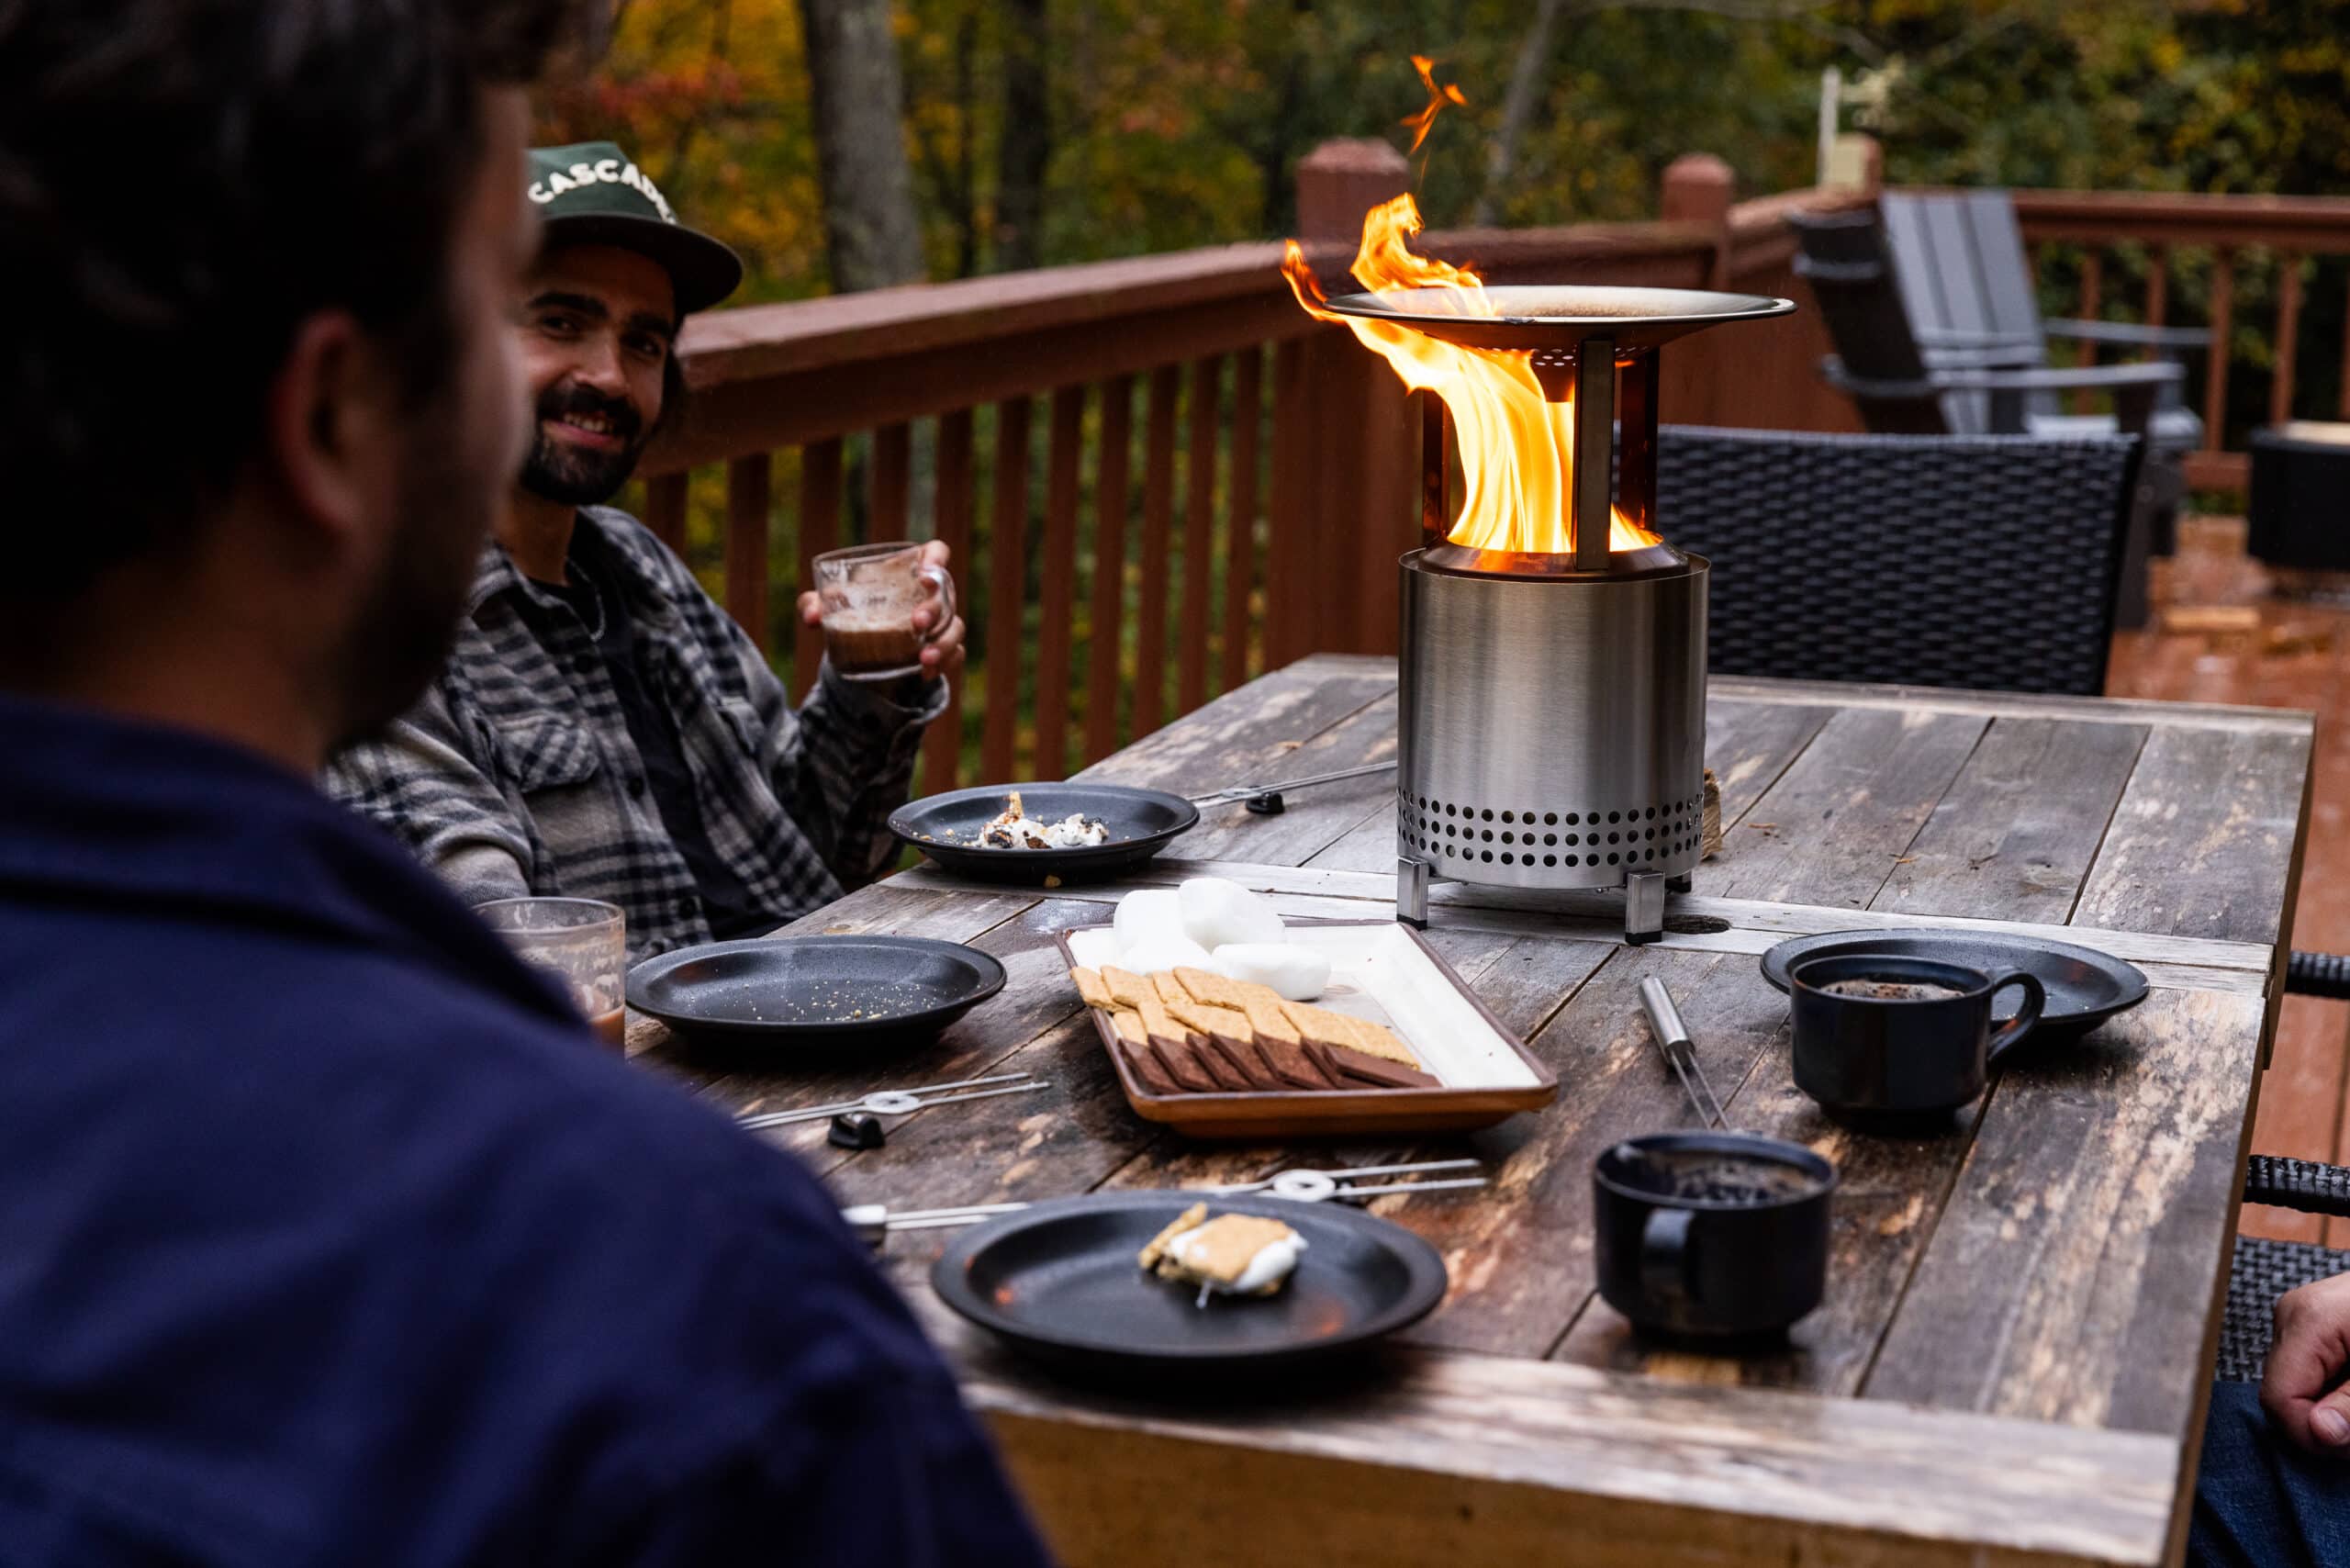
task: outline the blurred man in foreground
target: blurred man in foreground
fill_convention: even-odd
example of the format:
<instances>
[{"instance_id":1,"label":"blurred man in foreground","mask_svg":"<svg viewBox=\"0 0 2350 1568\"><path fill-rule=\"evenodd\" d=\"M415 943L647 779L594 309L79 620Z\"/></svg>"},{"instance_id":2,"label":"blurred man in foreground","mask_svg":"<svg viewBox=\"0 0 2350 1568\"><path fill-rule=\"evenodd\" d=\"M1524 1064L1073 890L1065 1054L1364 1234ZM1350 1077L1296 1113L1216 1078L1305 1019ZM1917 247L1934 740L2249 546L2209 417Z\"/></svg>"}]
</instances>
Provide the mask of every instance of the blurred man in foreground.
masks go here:
<instances>
[{"instance_id":1,"label":"blurred man in foreground","mask_svg":"<svg viewBox=\"0 0 2350 1568\"><path fill-rule=\"evenodd\" d=\"M537 240L524 195L521 94L563 20L554 0L28 0L0 8L0 272L26 301L1 364L0 458L19 496L0 622L0 1561L24 1565L1032 1563L1037 1551L945 1371L811 1179L779 1156L596 1047L576 1015L398 846L308 782L331 747L403 711L435 669L525 434L509 318Z\"/></svg>"},{"instance_id":2,"label":"blurred man in foreground","mask_svg":"<svg viewBox=\"0 0 2350 1568\"><path fill-rule=\"evenodd\" d=\"M797 712L755 644L644 525L609 505L684 393L675 342L685 317L732 294L743 269L725 245L680 223L658 188L616 144L588 143L533 151L526 190L546 233L516 330L533 419L528 456L472 586L449 663L415 708L382 736L351 747L328 773L329 789L392 828L472 903L527 894L587 897L620 906L632 958L717 939L763 935L867 879L896 849L887 815L906 799L924 728L947 704L946 678L961 665L962 622L954 619L922 650L919 671L886 684L844 678L829 661ZM938 609L913 610L914 630L933 633ZM947 547L933 542L927 557L943 567Z\"/></svg>"}]
</instances>

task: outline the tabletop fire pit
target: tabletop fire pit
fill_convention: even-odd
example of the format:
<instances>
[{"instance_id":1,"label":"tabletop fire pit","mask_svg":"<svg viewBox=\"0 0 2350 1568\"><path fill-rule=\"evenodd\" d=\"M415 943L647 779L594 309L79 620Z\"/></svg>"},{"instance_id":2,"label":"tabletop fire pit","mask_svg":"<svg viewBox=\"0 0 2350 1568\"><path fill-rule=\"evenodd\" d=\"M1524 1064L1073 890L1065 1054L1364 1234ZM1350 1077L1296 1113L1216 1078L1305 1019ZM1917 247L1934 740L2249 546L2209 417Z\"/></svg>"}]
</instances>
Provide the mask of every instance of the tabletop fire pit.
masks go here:
<instances>
[{"instance_id":1,"label":"tabletop fire pit","mask_svg":"<svg viewBox=\"0 0 2350 1568\"><path fill-rule=\"evenodd\" d=\"M1665 890L1683 890L1701 855L1708 563L1669 545L1655 530L1659 356L1665 342L1709 326L1790 314L1793 301L1757 296L1664 288L1483 286L1474 274L1411 253L1403 242L1420 227L1408 196L1371 212L1354 273L1371 291L1324 299L1297 251L1285 268L1308 310L1346 323L1415 389L1436 393L1423 418L1423 546L1402 556L1397 918L1425 926L1435 879L1541 890L1623 890L1627 940L1645 943L1662 935ZM1449 460L1457 451L1464 482L1460 513L1449 517ZM1618 472L1611 502L1610 445Z\"/></svg>"}]
</instances>

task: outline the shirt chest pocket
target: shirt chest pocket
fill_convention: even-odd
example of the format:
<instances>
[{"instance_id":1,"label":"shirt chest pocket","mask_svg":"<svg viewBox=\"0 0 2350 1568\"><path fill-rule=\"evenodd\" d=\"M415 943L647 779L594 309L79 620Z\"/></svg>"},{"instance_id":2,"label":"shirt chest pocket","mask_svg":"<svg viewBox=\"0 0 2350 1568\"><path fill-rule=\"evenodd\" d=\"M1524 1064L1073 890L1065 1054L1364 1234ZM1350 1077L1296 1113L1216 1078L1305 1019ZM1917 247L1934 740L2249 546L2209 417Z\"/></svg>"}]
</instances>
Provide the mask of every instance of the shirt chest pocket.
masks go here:
<instances>
[{"instance_id":1,"label":"shirt chest pocket","mask_svg":"<svg viewBox=\"0 0 2350 1568\"><path fill-rule=\"evenodd\" d=\"M499 726L499 740L516 788L525 796L587 784L597 777L603 765L601 754L588 728L560 715L542 714Z\"/></svg>"}]
</instances>

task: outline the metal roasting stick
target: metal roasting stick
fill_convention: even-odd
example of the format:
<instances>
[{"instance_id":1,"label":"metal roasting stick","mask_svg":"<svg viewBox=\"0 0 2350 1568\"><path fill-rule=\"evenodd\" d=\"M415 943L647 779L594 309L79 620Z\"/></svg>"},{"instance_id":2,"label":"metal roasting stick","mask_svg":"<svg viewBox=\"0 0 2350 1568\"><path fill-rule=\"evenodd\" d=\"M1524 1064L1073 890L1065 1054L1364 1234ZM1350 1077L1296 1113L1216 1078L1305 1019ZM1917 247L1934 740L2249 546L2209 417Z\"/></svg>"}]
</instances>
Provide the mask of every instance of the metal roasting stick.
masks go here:
<instances>
[{"instance_id":1,"label":"metal roasting stick","mask_svg":"<svg viewBox=\"0 0 2350 1568\"><path fill-rule=\"evenodd\" d=\"M1274 782L1234 785L1207 795L1190 798L1190 803L1196 805L1213 805L1276 796L1285 791L1337 782L1393 770L1398 763L1391 760L1324 774Z\"/></svg>"},{"instance_id":2,"label":"metal roasting stick","mask_svg":"<svg viewBox=\"0 0 2350 1568\"><path fill-rule=\"evenodd\" d=\"M1682 1083L1700 1118L1700 1124L1728 1129L1727 1114L1705 1073L1688 1031L1669 991L1662 980L1651 976L1640 981L1639 991L1651 1028L1660 1048Z\"/></svg>"},{"instance_id":3,"label":"metal roasting stick","mask_svg":"<svg viewBox=\"0 0 2350 1568\"><path fill-rule=\"evenodd\" d=\"M1174 1191L1208 1198L1263 1193L1288 1200L1304 1203L1373 1197L1389 1193L1464 1190L1488 1185L1485 1176L1423 1182L1402 1182L1365 1187L1352 1184L1354 1179L1368 1176L1410 1175L1442 1170L1482 1169L1482 1162L1475 1158L1328 1170L1311 1169L1286 1170L1254 1182ZM1027 1208L1028 1203L1015 1202L892 1212L885 1204L870 1204L844 1207L841 1216L870 1244L878 1245L892 1231L965 1226Z\"/></svg>"},{"instance_id":4,"label":"metal roasting stick","mask_svg":"<svg viewBox=\"0 0 2350 1568\"><path fill-rule=\"evenodd\" d=\"M1270 1190L1282 1196L1297 1195L1282 1190L1284 1184L1320 1192L1322 1196L1348 1196L1363 1190L1352 1184L1362 1178L1448 1170L1482 1169L1482 1162L1474 1158L1335 1170L1303 1169L1286 1170L1254 1182L1196 1189L1215 1195L1237 1195ZM1432 1187L1451 1183L1403 1184ZM1474 1184L1484 1184L1482 1176Z\"/></svg>"},{"instance_id":5,"label":"metal roasting stick","mask_svg":"<svg viewBox=\"0 0 2350 1568\"><path fill-rule=\"evenodd\" d=\"M882 1114L903 1114L931 1105L1041 1090L1050 1085L1024 1071L920 1086L906 1090L877 1091L855 1100L811 1107L762 1114L738 1118L738 1126L749 1130L823 1119L838 1114L863 1111Z\"/></svg>"}]
</instances>

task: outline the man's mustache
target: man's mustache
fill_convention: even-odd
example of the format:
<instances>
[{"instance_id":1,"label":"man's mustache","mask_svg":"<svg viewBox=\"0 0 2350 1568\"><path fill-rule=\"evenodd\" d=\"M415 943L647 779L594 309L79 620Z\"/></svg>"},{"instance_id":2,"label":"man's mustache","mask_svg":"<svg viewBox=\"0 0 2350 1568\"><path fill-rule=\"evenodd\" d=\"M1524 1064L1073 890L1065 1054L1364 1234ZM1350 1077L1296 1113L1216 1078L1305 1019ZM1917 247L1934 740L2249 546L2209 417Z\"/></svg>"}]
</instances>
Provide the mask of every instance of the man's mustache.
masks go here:
<instances>
[{"instance_id":1,"label":"man's mustache","mask_svg":"<svg viewBox=\"0 0 2350 1568\"><path fill-rule=\"evenodd\" d=\"M602 417L610 423L614 434L632 442L641 431L642 419L632 405L623 398L609 397L586 386L575 386L553 387L538 399L537 411L540 420L559 420L576 413Z\"/></svg>"}]
</instances>

